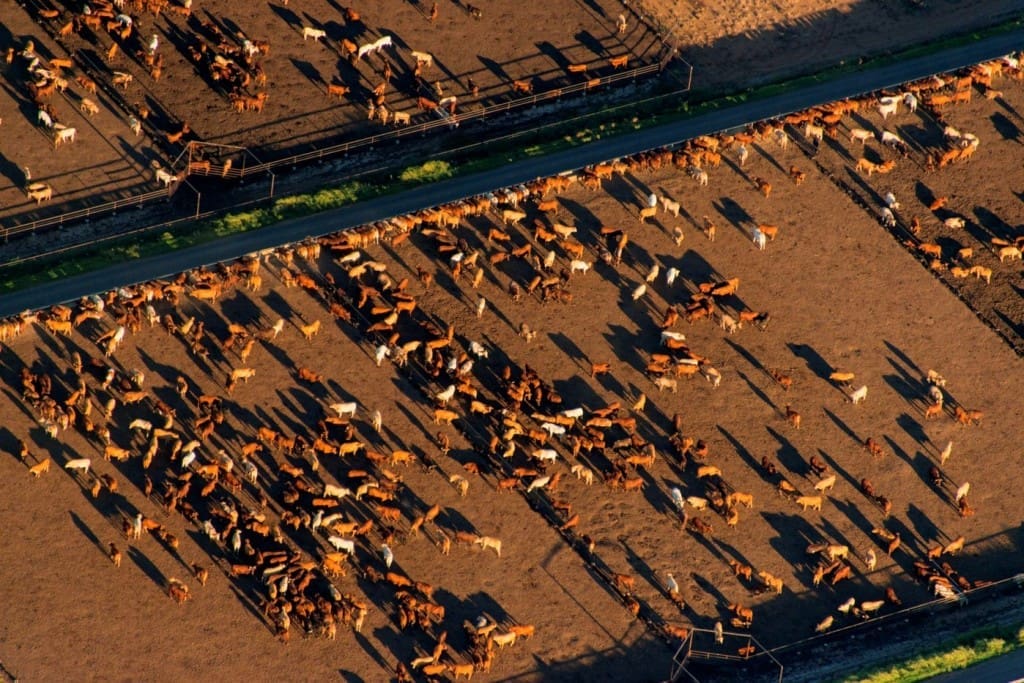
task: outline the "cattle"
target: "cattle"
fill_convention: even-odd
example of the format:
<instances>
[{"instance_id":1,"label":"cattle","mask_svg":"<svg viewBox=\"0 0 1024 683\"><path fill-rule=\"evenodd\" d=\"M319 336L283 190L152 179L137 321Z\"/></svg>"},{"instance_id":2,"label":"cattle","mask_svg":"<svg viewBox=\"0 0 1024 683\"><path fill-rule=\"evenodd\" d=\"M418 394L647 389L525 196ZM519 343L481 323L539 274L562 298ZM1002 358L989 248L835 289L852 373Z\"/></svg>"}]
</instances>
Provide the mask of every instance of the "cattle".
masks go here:
<instances>
[{"instance_id":1,"label":"cattle","mask_svg":"<svg viewBox=\"0 0 1024 683\"><path fill-rule=\"evenodd\" d=\"M90 116L93 116L99 112L99 106L92 100L83 96L79 106L81 112Z\"/></svg>"},{"instance_id":2,"label":"cattle","mask_svg":"<svg viewBox=\"0 0 1024 683\"><path fill-rule=\"evenodd\" d=\"M326 33L324 30L306 26L302 28L303 39L305 42L307 38L312 38L314 41L318 41L322 38L326 37Z\"/></svg>"},{"instance_id":3,"label":"cattle","mask_svg":"<svg viewBox=\"0 0 1024 683\"><path fill-rule=\"evenodd\" d=\"M485 550L489 548L494 550L499 559L501 556L502 543L500 539L487 536L478 536L473 542L477 545L479 545Z\"/></svg>"},{"instance_id":4,"label":"cattle","mask_svg":"<svg viewBox=\"0 0 1024 683\"><path fill-rule=\"evenodd\" d=\"M867 140L871 139L875 136L871 131L859 128L853 128L851 131L850 141L852 142L856 141L864 144Z\"/></svg>"},{"instance_id":5,"label":"cattle","mask_svg":"<svg viewBox=\"0 0 1024 683\"><path fill-rule=\"evenodd\" d=\"M28 471L34 478L38 478L44 473L50 472L51 459L49 457L30 467Z\"/></svg>"},{"instance_id":6,"label":"cattle","mask_svg":"<svg viewBox=\"0 0 1024 683\"><path fill-rule=\"evenodd\" d=\"M451 424L459 415L453 411L442 408L438 408L433 411L433 420L435 424Z\"/></svg>"},{"instance_id":7,"label":"cattle","mask_svg":"<svg viewBox=\"0 0 1024 683\"><path fill-rule=\"evenodd\" d=\"M340 98L350 93L351 88L345 85L332 83L327 85L327 94L330 98L335 96Z\"/></svg>"},{"instance_id":8,"label":"cattle","mask_svg":"<svg viewBox=\"0 0 1024 683\"><path fill-rule=\"evenodd\" d=\"M37 205L41 204L42 202L51 200L53 195L53 189L48 183L32 183L27 187L26 192L29 199L36 201Z\"/></svg>"},{"instance_id":9,"label":"cattle","mask_svg":"<svg viewBox=\"0 0 1024 683\"><path fill-rule=\"evenodd\" d=\"M301 325L300 329L305 339L310 340L319 332L321 324L320 320L315 320L308 324Z\"/></svg>"},{"instance_id":10,"label":"cattle","mask_svg":"<svg viewBox=\"0 0 1024 683\"><path fill-rule=\"evenodd\" d=\"M822 504L822 496L800 496L795 499L796 503L801 506L805 512L808 508L819 511L820 511Z\"/></svg>"},{"instance_id":11,"label":"cattle","mask_svg":"<svg viewBox=\"0 0 1024 683\"><path fill-rule=\"evenodd\" d=\"M786 404L784 408L786 420L796 429L800 429L801 423L801 415L796 411L791 408L789 404Z\"/></svg>"}]
</instances>

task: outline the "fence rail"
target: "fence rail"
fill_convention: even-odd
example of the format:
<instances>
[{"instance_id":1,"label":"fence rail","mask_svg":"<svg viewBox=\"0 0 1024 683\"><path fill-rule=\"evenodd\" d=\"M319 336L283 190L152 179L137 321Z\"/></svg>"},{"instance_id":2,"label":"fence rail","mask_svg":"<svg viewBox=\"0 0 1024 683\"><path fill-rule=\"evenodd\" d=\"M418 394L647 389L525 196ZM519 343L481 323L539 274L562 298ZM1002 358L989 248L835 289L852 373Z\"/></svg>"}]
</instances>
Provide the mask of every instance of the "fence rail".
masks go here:
<instances>
[{"instance_id":1,"label":"fence rail","mask_svg":"<svg viewBox=\"0 0 1024 683\"><path fill-rule=\"evenodd\" d=\"M8 242L10 237L44 228L52 227L79 220L87 220L91 218L113 213L120 209L128 207L140 207L144 204L154 200L171 198L176 191L177 183L171 186L115 200L98 205L70 211L53 216L39 219L11 227L0 227L0 235L4 243Z\"/></svg>"},{"instance_id":2,"label":"fence rail","mask_svg":"<svg viewBox=\"0 0 1024 683\"><path fill-rule=\"evenodd\" d=\"M273 169L321 161L371 147L387 141L398 141L409 136L422 135L439 128L454 128L463 123L533 107L557 100L567 95L586 94L596 89L662 72L671 60L678 55L678 44L673 34L655 20L655 14L645 11L641 4L638 19L652 27L661 38L663 46L654 62L580 82L450 116L428 120L330 146L265 162L245 163L254 159L245 147L240 165L220 163L204 160L195 161L196 153L206 145L200 142L191 143L172 163L172 167L187 176L214 176L232 180L240 180L273 172ZM172 197L179 184L175 183L169 188L150 191L100 204L8 227L0 227L0 237L5 244L13 236L113 213L127 206L139 206L150 201ZM120 92L109 86L104 78L96 78L111 102L128 116L132 113ZM63 37L59 35L53 22L41 20L40 25L58 44L64 45ZM76 54L88 71L101 72L103 67L87 57L87 52ZM36 10L41 7L39 0L27 0ZM692 82L692 66L687 64Z\"/></svg>"},{"instance_id":3,"label":"fence rail","mask_svg":"<svg viewBox=\"0 0 1024 683\"><path fill-rule=\"evenodd\" d=\"M396 141L409 136L420 135L441 128L452 128L464 123L532 107L559 99L567 95L591 92L597 88L658 73L663 69L661 62L642 66L575 84L492 105L476 110L390 129L376 134L321 149L293 155L254 165L231 166L225 171L223 163L198 166L195 161L181 169L192 175L209 175L240 179L263 174L278 168L303 164L343 155L388 141ZM201 149L205 143L193 141L195 148Z\"/></svg>"}]
</instances>

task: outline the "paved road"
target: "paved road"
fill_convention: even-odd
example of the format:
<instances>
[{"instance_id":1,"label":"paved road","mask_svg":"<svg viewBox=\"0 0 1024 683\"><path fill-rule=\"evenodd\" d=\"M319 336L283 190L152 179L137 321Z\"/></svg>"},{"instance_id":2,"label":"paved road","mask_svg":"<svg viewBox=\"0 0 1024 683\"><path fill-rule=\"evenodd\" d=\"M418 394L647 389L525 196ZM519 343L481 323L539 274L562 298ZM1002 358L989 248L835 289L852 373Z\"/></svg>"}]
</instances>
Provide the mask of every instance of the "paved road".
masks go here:
<instances>
[{"instance_id":1,"label":"paved road","mask_svg":"<svg viewBox=\"0 0 1024 683\"><path fill-rule=\"evenodd\" d=\"M132 283L167 277L200 265L229 260L246 253L381 220L394 216L454 201L572 169L676 143L704 134L738 127L754 121L776 117L823 103L869 92L1008 54L1024 44L1024 30L1018 30L983 41L865 72L847 75L829 82L689 119L597 142L541 158L522 161L476 175L452 179L391 196L379 198L305 218L286 221L260 231L233 236L213 243L127 263L0 297L0 318L59 302L76 300L81 296Z\"/></svg>"},{"instance_id":2,"label":"paved road","mask_svg":"<svg viewBox=\"0 0 1024 683\"><path fill-rule=\"evenodd\" d=\"M1011 653L968 668L962 671L945 674L930 679L930 683L1017 683L1024 680L1024 650L1017 650Z\"/></svg>"}]
</instances>

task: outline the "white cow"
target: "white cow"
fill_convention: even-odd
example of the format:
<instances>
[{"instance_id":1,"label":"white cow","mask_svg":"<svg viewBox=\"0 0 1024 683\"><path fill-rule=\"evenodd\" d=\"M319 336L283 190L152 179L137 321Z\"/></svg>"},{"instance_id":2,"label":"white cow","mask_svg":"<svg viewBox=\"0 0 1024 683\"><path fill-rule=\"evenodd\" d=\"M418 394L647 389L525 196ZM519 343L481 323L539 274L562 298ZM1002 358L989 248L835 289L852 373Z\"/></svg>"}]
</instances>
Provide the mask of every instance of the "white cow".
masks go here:
<instances>
[{"instance_id":1,"label":"white cow","mask_svg":"<svg viewBox=\"0 0 1024 683\"><path fill-rule=\"evenodd\" d=\"M758 250L765 250L767 243L767 235L758 228L755 228L753 232L753 242Z\"/></svg>"}]
</instances>

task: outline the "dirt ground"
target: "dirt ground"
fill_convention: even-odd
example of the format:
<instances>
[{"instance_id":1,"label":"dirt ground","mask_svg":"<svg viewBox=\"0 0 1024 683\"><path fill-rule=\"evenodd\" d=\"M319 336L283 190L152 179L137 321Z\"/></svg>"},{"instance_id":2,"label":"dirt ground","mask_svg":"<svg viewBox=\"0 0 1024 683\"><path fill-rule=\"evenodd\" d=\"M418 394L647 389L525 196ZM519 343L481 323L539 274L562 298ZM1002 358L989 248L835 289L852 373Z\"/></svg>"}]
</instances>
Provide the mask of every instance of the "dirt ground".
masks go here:
<instances>
[{"instance_id":1,"label":"dirt ground","mask_svg":"<svg viewBox=\"0 0 1024 683\"><path fill-rule=\"evenodd\" d=\"M616 17L625 10L617 0L522 4L509 0L489 2L483 19L475 19L462 5L445 3L433 24L429 20L429 4L391 0L360 9L360 20L346 23L340 6L333 2L303 3L301 9L277 3L248 7L242 15L232 2L204 1L188 19L172 12L135 16L136 37L118 43L120 52L110 61L104 56L115 40L106 31L74 33L55 45L20 7L1 44L20 46L30 37L36 40L44 57L74 55L78 61L75 74L85 71L107 88L90 97L104 108L99 116L84 118L77 114L84 89L73 81L64 96L53 96L67 123L82 131L71 148L78 155L120 152L135 173L132 177L90 175L113 185L158 188L151 171L139 176L151 160L161 158L167 167L183 150L183 141L169 144L164 137L188 124L191 130L184 138L230 147L208 149L206 156L222 163L229 158L237 165L282 158L387 130L379 122L366 120L373 89L382 83L385 56L394 72L384 92L389 110L409 113L415 123L433 116L417 108L417 98L457 97L459 112L513 100L512 80L529 81L537 93L584 81L587 75L568 72L568 64L586 64L591 78L612 72L607 58L628 54L634 67L656 61L662 45L647 25L631 20L624 35L615 30ZM215 51L221 40L237 51L245 37L270 43L270 53L257 59L266 76L266 86L248 85L246 92L269 94L262 112L235 112L226 88L190 58L190 49L204 43ZM25 212L20 166L46 148L41 129L35 126L35 109L23 92L24 67L19 61L7 67L7 87L0 109L25 143L4 144L4 154L12 161L0 186L0 206ZM51 168L54 158L34 169L34 180L51 180L59 199L85 198L89 193L68 183L59 173L91 167L82 159L63 160L69 150L60 150L63 165ZM391 35L393 47L353 63L340 52L342 38L360 45ZM155 33L165 60L159 80L154 80L137 54ZM117 138L108 127L144 107L150 111L143 139L120 130ZM432 54L433 64L424 68L422 85L416 81L411 50ZM328 36L321 41L302 40L302 26L320 26ZM113 70L131 74L134 80L125 88L110 86ZM341 98L327 96L327 84L346 84L352 92ZM534 27L528 41L518 32L502 28L512 24ZM52 21L51 31L67 22L67 13ZM238 146L250 150L252 155L237 153Z\"/></svg>"},{"instance_id":2,"label":"dirt ground","mask_svg":"<svg viewBox=\"0 0 1024 683\"><path fill-rule=\"evenodd\" d=\"M530 367L563 398L559 407L592 411L617 400L660 455L653 466L628 473L645 482L641 492L616 491L599 482L588 488L561 458L546 473L562 475L557 491L542 490L499 493L495 484L515 467L535 467L526 440L508 460L492 454L486 442L505 431L497 416L470 415L468 398L454 398L455 427L433 425L429 399L452 380L375 362L365 323L334 322L320 297L279 284L279 259L268 257L260 293L233 289L212 307L185 296L179 311L157 302L157 313L204 322L210 358L199 358L158 326L128 337L122 349L105 361L95 339L115 326L111 317L85 322L69 337L53 337L37 324L2 351L4 422L0 430L1 582L13 596L0 631L4 669L23 679L67 675L172 680L200 671L224 678L341 675L350 680L383 680L396 664L429 653L442 630L448 632L449 661L469 661L469 642L462 624L484 613L502 624L535 624L535 637L499 651L487 680L658 680L666 675L671 650L655 632L662 624L710 628L734 602L754 608L753 634L768 648L808 638L824 616L835 614L837 627L856 621L834 611L845 599L877 600L892 586L906 607L930 599L912 569L929 548L965 536L966 550L948 561L969 580L995 580L1018 572L1020 509L1006 474L1016 463L1011 443L1021 416L1015 353L954 294L877 221L878 199L889 190L899 199L901 226L917 214L924 222L921 239L938 239L951 266L957 246L974 246L976 263L993 267L993 281L949 280L987 318L1018 322L1019 262L999 264L986 245L988 232L1015 221L1018 200L1004 179L1019 163L1018 142L1005 123L1021 104L1021 87L1006 79L1002 97L948 110L948 121L983 141L972 162L926 173L919 164L942 131L932 119L903 112L883 125L913 141L909 160L869 142L869 152L841 137L820 148L756 145L742 169L732 149L704 188L674 168L617 177L596 193L577 186L559 197L555 221L575 225L593 271L570 278L571 304L543 303L534 295L514 302L505 291L511 279L526 287L534 268L519 258L490 266L487 234L499 218L471 218L454 232L464 253L477 249L484 279L474 292L467 274L453 281L449 256L425 230L396 247L385 244L364 249L417 299L417 312L397 323L402 340L424 336L412 319L453 326L459 351L478 341L489 352L470 371L481 400L495 408L505 401L497 380L504 366ZM389 529L380 524L358 542L355 559L335 585L371 607L361 634L341 626L336 641L303 637L296 618L290 645L279 644L260 608L268 590L258 578L230 576L240 557L159 503L164 486L181 472L165 441L148 471L140 463L146 440L128 427L137 417L158 423L151 402L114 408L112 440L135 454L124 463L103 461L101 446L72 429L49 439L20 397L19 371L27 366L54 377L53 398L62 403L77 385L68 365L73 350L84 357L96 423L108 398L123 393L99 388L107 361L121 373L141 369L150 393L178 410L174 428L185 441L195 436L198 394L223 395L225 373L245 364L257 374L226 397L226 419L198 454L207 463L222 449L236 459L261 425L314 439L325 404L355 399L357 438L374 451L410 450L416 462L386 467L402 475L392 570L431 585L446 617L429 631L398 627L394 589L368 581L364 567L386 570L378 549ZM700 377L679 380L679 392L659 391L643 370L661 346L659 326L668 303L685 303L700 283L740 278L737 294L720 299L722 312L768 311L772 317L765 331L749 325L731 335L712 322L677 323L693 352L708 357L723 377L717 389ZM352 468L383 474L366 456L322 456L318 472L304 460L269 451L257 455L258 484L187 497L206 521L222 500L253 508L265 494L267 522L276 523L283 509L281 464L299 466L308 483L349 483ZM668 492L706 496L697 465L717 465L728 488L754 495L734 529L716 512L687 510L714 526L711 540L682 530ZM852 579L814 587L807 544L827 541L850 546ZM804 494L814 493L809 459L822 460L838 478L819 511L806 511L774 491L783 477ZM276 341L258 342L247 363L220 347L230 323L263 330L279 317L289 321ZM147 533L136 543L123 538L120 520L138 511L164 525L180 542L176 550ZM684 434L708 444L706 462L681 466L668 441L677 414ZM500 537L502 553L457 544L446 558L437 546L441 529ZM938 235L938 219L927 215L932 193L950 196L946 209L971 219L964 233ZM626 230L630 239L619 267L597 263L603 225ZM285 527L283 543L314 560L330 549L324 534ZM607 449L579 459L605 478L629 451L610 447L627 432L609 428ZM945 413L925 420L926 372L932 368L948 378ZM764 593L732 574L730 559L783 579L782 595ZM681 201L680 218L662 212L646 225L637 221L638 208L651 191ZM865 178L852 172L853 160L863 155L897 159L892 175ZM359 296L344 270L325 255L308 272L323 284L328 273L349 296ZM631 574L640 618L634 620L607 579L613 573ZM854 372L870 395L858 406L827 375L837 369ZM336 507L352 520L376 519L376 506L346 497ZM755 223L776 224L779 236L759 252L749 238ZM194 599L178 607L163 592L170 577L189 584ZM893 503L890 518L858 489L863 477ZM961 427L950 417L955 405L984 412L981 426ZM410 523L435 503L441 514L417 536L407 536ZM889 559L873 528L899 532L903 546ZM958 517L952 493L967 481L973 517ZM938 488L928 472L949 440L954 444ZM95 473L115 476L119 490L90 495ZM882 129L879 113L866 110L843 125ZM91 457L94 473L74 475L60 466L77 457ZM672 572L686 606L678 609L663 587ZM318 386L296 382L296 366L324 374ZM559 533L569 515L553 510L555 501L571 505L579 526ZM661 272L637 301L630 295L657 263ZM52 457L53 470L34 481L26 467ZM173 392L178 375L187 376L193 392L185 402ZM206 587L191 579L192 562L211 569ZM516 244L537 243L525 229L505 226ZM125 554L119 569L104 556L111 541ZM753 189L755 174L774 184L770 199ZM323 328L310 342L298 326L318 319ZM438 429L454 440L446 456L433 443ZM719 226L713 242L699 232L705 215ZM305 591L310 598L329 594L320 575ZM803 416L799 431L783 418L787 404ZM379 435L367 423L372 410L381 410L384 428ZM870 436L886 455L873 459L861 445ZM793 387L785 392L767 370L791 375ZM610 374L591 379L590 363L609 362ZM539 332L529 344L516 333L523 322ZM457 473L470 483L464 498L449 481ZM799 187L788 179L792 165L808 174ZM419 267L435 275L429 290L416 276ZM771 476L760 467L762 456L773 460L779 473ZM874 572L862 562L869 548L879 557ZM564 250L557 248L556 270L569 266ZM259 550L276 544L246 532ZM474 313L478 295L489 302L481 318ZM144 473L154 482L154 496L144 496ZM673 266L681 273L672 287L664 276ZM540 216L529 202L526 226ZM24 440L30 453L22 464L18 444ZM647 407L631 410L641 392ZM525 409L522 423L538 428Z\"/></svg>"},{"instance_id":3,"label":"dirt ground","mask_svg":"<svg viewBox=\"0 0 1024 683\"><path fill-rule=\"evenodd\" d=\"M57 121L77 130L75 142L55 150L51 133L37 123L38 108L25 96L26 70L20 62L1 65L0 117L0 222L3 228L10 228L62 211L53 208L70 200L98 197L97 201L111 201L138 193L141 184L155 190L149 164L161 156L147 137L134 135L121 114L103 96L91 96L101 110L92 117L80 112L80 95L66 96L54 95L50 99L57 112ZM45 58L66 57L67 53L40 28L20 6L5 7L4 22L0 26L0 45L23 47L26 39L34 40L37 53ZM24 190L27 166L32 182L45 181L54 188L53 203L38 205L27 198Z\"/></svg>"},{"instance_id":4,"label":"dirt ground","mask_svg":"<svg viewBox=\"0 0 1024 683\"><path fill-rule=\"evenodd\" d=\"M4 65L4 88L0 95L0 115L5 129L0 157L0 222L7 228L160 188L149 166L155 161L167 166L183 151L180 144L169 145L163 136L188 122L193 132L187 137L215 144L244 146L265 161L370 134L381 127L365 120L370 89L379 84L382 62L373 56L353 67L339 54L338 40L346 37L360 44L385 33L396 40L392 60L395 76L386 96L391 108L416 114L415 93L410 49L433 53L436 65L423 73L428 82L440 81L446 95L456 95L463 109L508 101L510 81L532 78L537 92L576 82L583 76L567 73L568 63L588 64L592 73L607 73L606 58L629 52L637 65L655 60L663 44L650 26L658 27L694 68L693 88L710 94L742 87L996 23L1024 7L1024 3L993 0L973 4L969 13L952 0L922 3L800 1L783 3L632 2L627 7L613 0L542 3L488 2L481 20L473 19L464 3L440 3L437 21L429 22L429 3L389 0L370 7L353 6L361 14L358 22L345 22L341 5L332 1L305 3L300 9L276 2L250 7L243 19L231 3L212 1L196 4L191 19L168 10L159 16L136 14L135 25L143 39L157 34L165 61L160 81L153 81L134 54L142 45L130 39L110 64L104 57L113 40L106 32L73 34L58 44L46 36L67 23L72 3L55 3L63 13L43 26L34 21L38 5L10 7L0 31L0 47L17 46L32 38L44 58L74 56L77 76L84 65L104 85L114 69L134 75L128 89L102 89L93 97L101 111L91 118L80 115L82 88L73 81L66 94L52 97L63 123L80 131L72 145L53 151L35 123L35 107L25 98L21 65ZM216 35L202 23L216 27L235 48L238 34L271 42L271 52L259 59L266 73L269 98L262 113L235 113L222 88L194 68L186 50L192 35L200 35L213 46ZM50 182L56 192L53 202L33 207L23 192L25 165L36 181ZM141 138L128 131L126 116L144 106L152 113ZM323 46L300 40L302 25L323 27L329 39ZM352 93L341 101L326 97L329 82L352 85ZM624 11L629 18L624 36L614 31L615 18ZM252 159L224 148L219 155L238 164ZM467 94L469 77L481 88L477 97ZM93 235L96 225L77 228ZM887 30L877 28L882 16Z\"/></svg>"}]
</instances>

